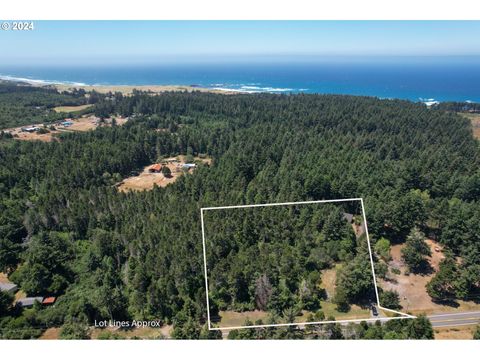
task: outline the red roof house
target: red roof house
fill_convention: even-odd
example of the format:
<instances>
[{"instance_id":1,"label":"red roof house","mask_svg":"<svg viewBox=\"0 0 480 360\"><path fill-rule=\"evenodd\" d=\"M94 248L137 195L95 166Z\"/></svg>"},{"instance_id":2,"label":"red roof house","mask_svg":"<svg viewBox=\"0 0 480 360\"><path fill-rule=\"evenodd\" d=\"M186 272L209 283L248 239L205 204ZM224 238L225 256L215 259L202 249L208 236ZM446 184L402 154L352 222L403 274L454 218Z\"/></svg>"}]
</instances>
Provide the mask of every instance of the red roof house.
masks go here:
<instances>
[{"instance_id":1,"label":"red roof house","mask_svg":"<svg viewBox=\"0 0 480 360\"><path fill-rule=\"evenodd\" d=\"M160 164L156 164L152 165L149 169L149 172L155 172L157 173L161 171L162 167L162 165Z\"/></svg>"}]
</instances>

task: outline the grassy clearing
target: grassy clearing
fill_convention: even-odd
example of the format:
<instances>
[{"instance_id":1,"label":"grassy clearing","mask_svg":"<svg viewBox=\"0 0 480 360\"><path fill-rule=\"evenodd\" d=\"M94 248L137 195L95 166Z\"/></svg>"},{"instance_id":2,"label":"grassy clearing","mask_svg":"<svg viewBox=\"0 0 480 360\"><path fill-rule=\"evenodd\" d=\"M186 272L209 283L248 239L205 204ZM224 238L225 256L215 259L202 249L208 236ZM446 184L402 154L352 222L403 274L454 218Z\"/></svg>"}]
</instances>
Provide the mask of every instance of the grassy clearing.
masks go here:
<instances>
[{"instance_id":1,"label":"grassy clearing","mask_svg":"<svg viewBox=\"0 0 480 360\"><path fill-rule=\"evenodd\" d=\"M321 307L320 311L324 313L326 319L331 316L335 317L336 320L362 319L371 318L371 314L369 309L364 309L356 305L351 305L350 311L346 312L340 312L336 310L337 305L331 302L327 301L321 301ZM301 316L296 317L296 322L306 322L308 317L312 313L304 310Z\"/></svg>"},{"instance_id":2,"label":"grassy clearing","mask_svg":"<svg viewBox=\"0 0 480 360\"><path fill-rule=\"evenodd\" d=\"M58 113L71 113L85 110L86 109L91 107L93 105L89 104L85 104L87 105L71 106L59 106L54 108L54 111Z\"/></svg>"},{"instance_id":3,"label":"grassy clearing","mask_svg":"<svg viewBox=\"0 0 480 360\"><path fill-rule=\"evenodd\" d=\"M220 322L215 325L219 327L243 326L247 320L249 320L254 323L258 320L262 320L265 324L268 317L268 313L263 311L256 310L254 311L237 312L235 311L220 311L219 314L221 318Z\"/></svg>"},{"instance_id":4,"label":"grassy clearing","mask_svg":"<svg viewBox=\"0 0 480 360\"><path fill-rule=\"evenodd\" d=\"M470 326L461 326L449 328L448 327L435 329L435 340L468 340L473 339L473 333L475 330L476 326Z\"/></svg>"},{"instance_id":5,"label":"grassy clearing","mask_svg":"<svg viewBox=\"0 0 480 360\"><path fill-rule=\"evenodd\" d=\"M480 114L472 113L458 113L462 116L470 120L472 125L473 130L473 134L475 138L480 139Z\"/></svg>"}]
</instances>

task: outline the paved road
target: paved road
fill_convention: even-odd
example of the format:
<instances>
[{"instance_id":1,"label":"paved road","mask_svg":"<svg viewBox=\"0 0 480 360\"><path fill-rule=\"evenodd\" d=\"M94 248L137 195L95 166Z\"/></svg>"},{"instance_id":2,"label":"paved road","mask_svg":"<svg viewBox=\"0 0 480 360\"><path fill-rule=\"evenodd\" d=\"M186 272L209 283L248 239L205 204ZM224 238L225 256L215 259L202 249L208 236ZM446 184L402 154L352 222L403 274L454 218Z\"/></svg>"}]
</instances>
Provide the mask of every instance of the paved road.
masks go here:
<instances>
[{"instance_id":1,"label":"paved road","mask_svg":"<svg viewBox=\"0 0 480 360\"><path fill-rule=\"evenodd\" d=\"M428 315L433 327L451 327L467 325L475 325L480 324L480 311L473 311L471 312L445 313ZM226 337L230 330L222 330L222 334ZM381 317L380 319L381 323L389 320ZM375 321L378 319L372 316L372 318L368 321ZM300 325L299 328L303 328L306 326Z\"/></svg>"},{"instance_id":2,"label":"paved road","mask_svg":"<svg viewBox=\"0 0 480 360\"><path fill-rule=\"evenodd\" d=\"M447 327L465 325L473 325L480 324L480 311L474 311L470 312L452 313L445 314L429 315L428 317L431 322L433 327Z\"/></svg>"}]
</instances>

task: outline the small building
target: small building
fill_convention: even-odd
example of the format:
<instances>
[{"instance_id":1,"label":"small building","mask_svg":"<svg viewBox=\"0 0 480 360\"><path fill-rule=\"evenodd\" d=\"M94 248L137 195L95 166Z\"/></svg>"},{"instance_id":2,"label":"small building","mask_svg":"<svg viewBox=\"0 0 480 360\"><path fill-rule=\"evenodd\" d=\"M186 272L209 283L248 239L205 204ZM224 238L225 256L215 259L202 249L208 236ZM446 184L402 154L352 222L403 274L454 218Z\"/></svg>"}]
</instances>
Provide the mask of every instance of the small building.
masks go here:
<instances>
[{"instance_id":1,"label":"small building","mask_svg":"<svg viewBox=\"0 0 480 360\"><path fill-rule=\"evenodd\" d=\"M351 224L353 221L354 215L349 213L343 213L343 216L346 221Z\"/></svg>"},{"instance_id":2,"label":"small building","mask_svg":"<svg viewBox=\"0 0 480 360\"><path fill-rule=\"evenodd\" d=\"M65 127L69 127L69 126L73 125L73 122L69 120L67 120L62 122L61 121L61 125Z\"/></svg>"},{"instance_id":3,"label":"small building","mask_svg":"<svg viewBox=\"0 0 480 360\"><path fill-rule=\"evenodd\" d=\"M186 163L182 165L182 169L188 170L192 169L196 167L196 164L190 163Z\"/></svg>"},{"instance_id":4,"label":"small building","mask_svg":"<svg viewBox=\"0 0 480 360\"><path fill-rule=\"evenodd\" d=\"M13 294L18 290L18 286L16 284L12 283L0 283L0 291L6 292L12 294Z\"/></svg>"},{"instance_id":5,"label":"small building","mask_svg":"<svg viewBox=\"0 0 480 360\"><path fill-rule=\"evenodd\" d=\"M42 304L42 305L49 306L54 304L56 300L56 297L47 297L43 299Z\"/></svg>"},{"instance_id":6,"label":"small building","mask_svg":"<svg viewBox=\"0 0 480 360\"><path fill-rule=\"evenodd\" d=\"M18 304L22 307L32 307L35 303L36 302L42 303L43 299L43 297L28 297L17 300L17 304Z\"/></svg>"},{"instance_id":7,"label":"small building","mask_svg":"<svg viewBox=\"0 0 480 360\"><path fill-rule=\"evenodd\" d=\"M36 126L33 126L29 127L22 127L21 130L23 132L31 132L29 133L34 132L40 130L40 127Z\"/></svg>"},{"instance_id":8,"label":"small building","mask_svg":"<svg viewBox=\"0 0 480 360\"><path fill-rule=\"evenodd\" d=\"M152 173L159 173L161 171L162 167L162 165L160 164L156 164L152 165L149 169L149 172Z\"/></svg>"}]
</instances>

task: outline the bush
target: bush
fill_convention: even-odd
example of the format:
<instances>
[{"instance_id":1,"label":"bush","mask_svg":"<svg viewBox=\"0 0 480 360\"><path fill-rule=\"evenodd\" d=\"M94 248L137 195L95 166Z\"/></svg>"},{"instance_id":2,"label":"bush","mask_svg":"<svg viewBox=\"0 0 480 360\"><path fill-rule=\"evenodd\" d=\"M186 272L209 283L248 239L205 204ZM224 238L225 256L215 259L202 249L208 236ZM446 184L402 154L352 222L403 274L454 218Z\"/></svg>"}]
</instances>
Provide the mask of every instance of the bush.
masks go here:
<instances>
[{"instance_id":1,"label":"bush","mask_svg":"<svg viewBox=\"0 0 480 360\"><path fill-rule=\"evenodd\" d=\"M382 291L380 294L380 302L382 306L388 308L396 310L401 309L399 295L396 291L392 291L388 290L389 291Z\"/></svg>"},{"instance_id":2,"label":"bush","mask_svg":"<svg viewBox=\"0 0 480 360\"><path fill-rule=\"evenodd\" d=\"M374 247L375 251L383 260L388 261L391 259L390 250L390 242L388 239L381 237L376 243Z\"/></svg>"}]
</instances>

